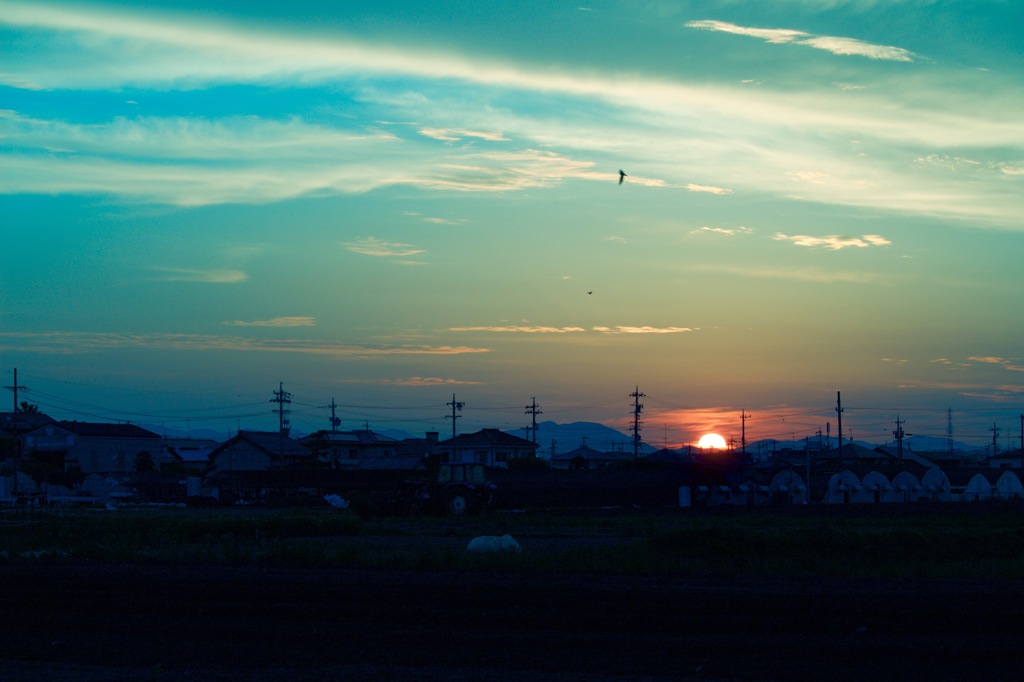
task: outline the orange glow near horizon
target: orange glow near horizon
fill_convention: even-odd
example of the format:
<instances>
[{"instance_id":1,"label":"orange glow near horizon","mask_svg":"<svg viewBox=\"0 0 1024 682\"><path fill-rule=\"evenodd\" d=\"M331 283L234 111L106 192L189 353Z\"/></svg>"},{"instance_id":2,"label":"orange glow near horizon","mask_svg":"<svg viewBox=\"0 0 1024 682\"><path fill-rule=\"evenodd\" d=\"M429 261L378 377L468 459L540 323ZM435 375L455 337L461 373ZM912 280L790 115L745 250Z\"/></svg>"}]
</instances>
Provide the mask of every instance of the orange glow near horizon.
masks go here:
<instances>
[{"instance_id":1,"label":"orange glow near horizon","mask_svg":"<svg viewBox=\"0 0 1024 682\"><path fill-rule=\"evenodd\" d=\"M784 441L797 440L823 429L830 415L819 415L805 408L777 405L750 410L727 407L690 408L663 410L648 416L649 431L643 434L650 442L666 441L669 447L685 447L688 443L698 447L708 447L698 442L706 435L719 434L727 445L713 446L717 449L725 449L731 440L739 449L744 429L747 443L765 439ZM661 425L664 434L659 432L657 425ZM743 414L747 417L744 423Z\"/></svg>"}]
</instances>

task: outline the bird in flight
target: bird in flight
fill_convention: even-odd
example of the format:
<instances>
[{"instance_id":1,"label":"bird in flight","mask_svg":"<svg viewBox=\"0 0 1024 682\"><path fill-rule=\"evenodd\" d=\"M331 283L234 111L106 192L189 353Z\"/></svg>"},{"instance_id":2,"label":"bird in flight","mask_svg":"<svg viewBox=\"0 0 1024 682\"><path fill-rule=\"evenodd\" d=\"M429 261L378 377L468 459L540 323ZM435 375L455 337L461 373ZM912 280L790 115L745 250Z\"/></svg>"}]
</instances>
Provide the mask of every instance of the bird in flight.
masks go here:
<instances>
[{"instance_id":1,"label":"bird in flight","mask_svg":"<svg viewBox=\"0 0 1024 682\"><path fill-rule=\"evenodd\" d=\"M594 292L591 291L593 290L589 291L588 290L587 294L590 295Z\"/></svg>"},{"instance_id":2,"label":"bird in flight","mask_svg":"<svg viewBox=\"0 0 1024 682\"><path fill-rule=\"evenodd\" d=\"M623 183L624 179L627 175L625 172L620 169L619 174L619 180L618 184L620 185Z\"/></svg>"}]
</instances>

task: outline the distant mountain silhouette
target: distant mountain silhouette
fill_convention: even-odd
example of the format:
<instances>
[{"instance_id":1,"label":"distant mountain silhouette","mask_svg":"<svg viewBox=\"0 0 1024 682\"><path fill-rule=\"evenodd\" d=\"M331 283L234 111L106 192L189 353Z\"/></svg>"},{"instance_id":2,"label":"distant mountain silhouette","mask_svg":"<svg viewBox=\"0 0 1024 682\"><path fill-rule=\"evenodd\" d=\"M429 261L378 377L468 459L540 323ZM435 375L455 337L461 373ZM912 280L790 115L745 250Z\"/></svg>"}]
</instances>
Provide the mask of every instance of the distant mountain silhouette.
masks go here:
<instances>
[{"instance_id":1,"label":"distant mountain silhouette","mask_svg":"<svg viewBox=\"0 0 1024 682\"><path fill-rule=\"evenodd\" d=\"M588 446L598 450L632 452L632 436L596 422L577 422L562 424L551 421L538 422L537 440L540 456L549 457L553 440L557 452L567 452L581 446L585 441ZM838 447L838 438L815 435L794 440L771 440L747 441L747 452L755 456L768 456L774 451L786 449L802 450L807 446L814 448ZM233 433L208 429L187 429L172 428L157 424L139 424L144 428L165 437L178 438L209 439L219 441L227 440ZM904 438L904 448L914 452L944 452L950 449L946 437L912 435ZM424 437L425 433L410 433L400 429L376 429L371 426L373 432L399 440ZM958 441L953 441L954 452L974 454L985 452L986 448L968 445ZM640 449L641 454L654 452L661 448L657 433L651 433L652 443L642 443ZM895 447L895 442L872 443L855 439L857 445L870 449L880 446ZM524 427L505 432L530 440L533 436ZM450 438L450 430L439 432L440 441ZM298 438L305 434L293 430L292 436Z\"/></svg>"},{"instance_id":2,"label":"distant mountain silhouette","mask_svg":"<svg viewBox=\"0 0 1024 682\"><path fill-rule=\"evenodd\" d=\"M219 442L227 440L234 434L228 432L209 429L202 429L198 428L189 430L187 429L173 428L158 424L139 424L140 427L146 429L166 438L188 438L200 440L214 440Z\"/></svg>"},{"instance_id":3,"label":"distant mountain silhouette","mask_svg":"<svg viewBox=\"0 0 1024 682\"><path fill-rule=\"evenodd\" d=\"M550 456L552 441L554 441L556 452L567 452L583 445L585 439L586 445L597 450L632 452L632 437L617 430L599 423L589 422L575 422L563 425L552 421L538 422L537 441L542 456ZM524 427L507 432L523 438L532 439L532 435ZM656 452L657 448L642 442L640 453Z\"/></svg>"}]
</instances>

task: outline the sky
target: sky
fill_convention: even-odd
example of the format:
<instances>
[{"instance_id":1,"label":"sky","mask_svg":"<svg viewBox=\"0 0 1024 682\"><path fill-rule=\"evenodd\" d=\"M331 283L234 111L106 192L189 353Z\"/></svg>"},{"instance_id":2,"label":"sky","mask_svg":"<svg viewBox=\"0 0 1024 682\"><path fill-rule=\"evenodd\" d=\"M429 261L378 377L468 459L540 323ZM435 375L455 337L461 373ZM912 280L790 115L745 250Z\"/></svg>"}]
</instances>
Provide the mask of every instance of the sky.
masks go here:
<instances>
[{"instance_id":1,"label":"sky","mask_svg":"<svg viewBox=\"0 0 1024 682\"><path fill-rule=\"evenodd\" d=\"M596 421L627 432L638 401L644 440L676 447L714 430L731 440L801 440L823 432L869 442L890 442L897 418L907 433L1019 448L1024 408L1024 6L1014 0L555 1L165 1L92 3L0 0L0 380L55 418L144 423L191 429L277 429L273 391L287 391L293 430L329 429L332 401L343 428L398 428L409 432L521 428L535 399L542 421Z\"/></svg>"}]
</instances>

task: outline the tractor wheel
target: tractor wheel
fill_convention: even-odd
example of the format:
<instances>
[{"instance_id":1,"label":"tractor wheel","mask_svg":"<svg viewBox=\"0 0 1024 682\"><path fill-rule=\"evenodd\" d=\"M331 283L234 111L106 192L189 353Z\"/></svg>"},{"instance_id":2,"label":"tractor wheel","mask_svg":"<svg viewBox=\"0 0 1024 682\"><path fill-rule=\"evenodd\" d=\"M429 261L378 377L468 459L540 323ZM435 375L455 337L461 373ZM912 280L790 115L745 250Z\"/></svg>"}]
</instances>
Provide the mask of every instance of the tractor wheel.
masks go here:
<instances>
[{"instance_id":1,"label":"tractor wheel","mask_svg":"<svg viewBox=\"0 0 1024 682\"><path fill-rule=\"evenodd\" d=\"M463 516L469 511L469 501L466 495L461 493L453 493L446 499L446 508L449 514L456 516Z\"/></svg>"}]
</instances>

